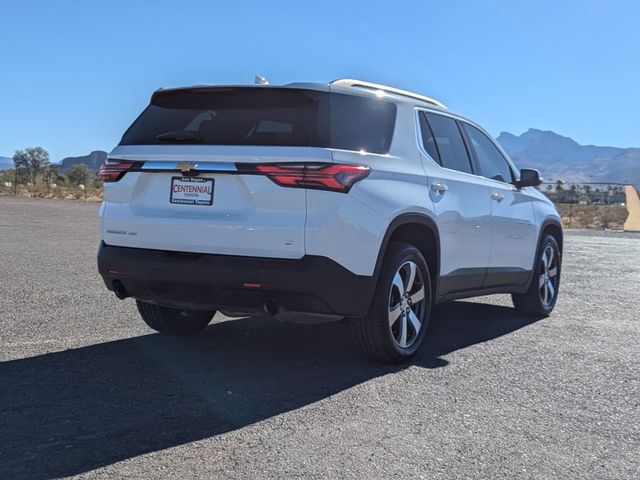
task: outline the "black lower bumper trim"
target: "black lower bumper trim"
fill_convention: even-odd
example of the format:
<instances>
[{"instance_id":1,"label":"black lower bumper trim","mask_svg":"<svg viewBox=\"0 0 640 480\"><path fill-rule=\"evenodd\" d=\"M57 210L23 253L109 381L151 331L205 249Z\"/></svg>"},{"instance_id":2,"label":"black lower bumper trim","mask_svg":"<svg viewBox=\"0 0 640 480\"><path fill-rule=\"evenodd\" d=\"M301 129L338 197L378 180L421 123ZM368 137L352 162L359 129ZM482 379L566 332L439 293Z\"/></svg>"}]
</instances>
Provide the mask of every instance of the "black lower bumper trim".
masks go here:
<instances>
[{"instance_id":1,"label":"black lower bumper trim","mask_svg":"<svg viewBox=\"0 0 640 480\"><path fill-rule=\"evenodd\" d=\"M109 246L101 242L98 253L98 269L108 289L114 290L114 282L120 282L131 297L168 306L198 309L224 309L232 311L261 311L265 299L274 299L283 311L303 312L351 316L363 316L367 313L375 286L375 277L356 275L327 257L307 256L300 259L280 259L238 256L184 253L124 247Z\"/></svg>"}]
</instances>

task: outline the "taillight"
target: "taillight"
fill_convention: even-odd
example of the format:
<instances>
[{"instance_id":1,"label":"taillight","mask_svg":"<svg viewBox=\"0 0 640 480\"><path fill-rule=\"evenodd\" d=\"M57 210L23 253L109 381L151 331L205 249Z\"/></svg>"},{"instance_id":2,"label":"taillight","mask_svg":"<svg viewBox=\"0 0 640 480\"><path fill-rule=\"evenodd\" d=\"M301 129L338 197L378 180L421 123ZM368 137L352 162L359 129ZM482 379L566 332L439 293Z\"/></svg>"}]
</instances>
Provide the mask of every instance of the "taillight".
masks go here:
<instances>
[{"instance_id":1,"label":"taillight","mask_svg":"<svg viewBox=\"0 0 640 480\"><path fill-rule=\"evenodd\" d=\"M115 182L121 179L125 174L128 171L134 170L138 162L118 161L111 161L101 165L98 175L100 179L104 182Z\"/></svg>"},{"instance_id":2,"label":"taillight","mask_svg":"<svg viewBox=\"0 0 640 480\"><path fill-rule=\"evenodd\" d=\"M370 172L370 167L362 165L334 164L325 163L292 163L288 164L237 164L238 170L243 173L260 174L265 175L277 184L286 187L291 187L326 190L347 193L356 182L365 178Z\"/></svg>"}]
</instances>

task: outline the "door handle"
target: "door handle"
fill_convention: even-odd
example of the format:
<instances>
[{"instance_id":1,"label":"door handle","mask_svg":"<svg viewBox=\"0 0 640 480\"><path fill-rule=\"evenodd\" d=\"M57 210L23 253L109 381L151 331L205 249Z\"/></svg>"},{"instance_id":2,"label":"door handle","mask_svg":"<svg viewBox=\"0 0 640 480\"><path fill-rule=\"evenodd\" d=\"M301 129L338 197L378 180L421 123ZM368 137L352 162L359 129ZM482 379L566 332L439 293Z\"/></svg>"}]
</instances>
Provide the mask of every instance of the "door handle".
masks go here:
<instances>
[{"instance_id":1,"label":"door handle","mask_svg":"<svg viewBox=\"0 0 640 480\"><path fill-rule=\"evenodd\" d=\"M501 194L497 192L495 192L491 194L491 199L497 201L497 202L501 202L504 198L505 197Z\"/></svg>"},{"instance_id":2,"label":"door handle","mask_svg":"<svg viewBox=\"0 0 640 480\"><path fill-rule=\"evenodd\" d=\"M444 194L448 189L447 185L439 182L437 182L431 184L431 190L439 194Z\"/></svg>"}]
</instances>

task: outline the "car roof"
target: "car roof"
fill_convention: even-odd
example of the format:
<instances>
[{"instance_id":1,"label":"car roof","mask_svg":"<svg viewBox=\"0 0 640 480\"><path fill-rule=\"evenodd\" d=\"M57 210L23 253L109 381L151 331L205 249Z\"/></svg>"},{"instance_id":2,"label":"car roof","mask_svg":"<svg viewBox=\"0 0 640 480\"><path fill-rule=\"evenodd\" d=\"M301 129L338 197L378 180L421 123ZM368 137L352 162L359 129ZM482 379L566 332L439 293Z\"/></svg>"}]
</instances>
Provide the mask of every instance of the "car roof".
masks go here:
<instances>
[{"instance_id":1,"label":"car roof","mask_svg":"<svg viewBox=\"0 0 640 480\"><path fill-rule=\"evenodd\" d=\"M456 112L452 111L438 101L414 92L399 89L385 85L365 81L350 79L339 79L328 83L310 82L295 82L283 85L263 84L200 84L178 87L161 87L153 93L161 92L200 89L248 88L263 89L292 88L328 92L334 92L359 96L380 98L382 93L383 98L398 103L406 104L416 107L422 108L441 113L466 121L481 128L476 122Z\"/></svg>"},{"instance_id":2,"label":"car roof","mask_svg":"<svg viewBox=\"0 0 640 480\"><path fill-rule=\"evenodd\" d=\"M381 92L386 96L391 97L400 102L419 104L425 104L443 110L448 110L445 106L437 100L429 98L417 93L408 91L385 85L365 81L350 79L339 79L328 83L306 82L296 82L283 85L239 84L221 85L223 84L198 84L189 86L173 87L164 87L160 88L155 92L177 91L182 90L214 88L262 88L266 89L275 88L296 88L320 91L334 91L349 94L359 94L365 92L379 97Z\"/></svg>"}]
</instances>

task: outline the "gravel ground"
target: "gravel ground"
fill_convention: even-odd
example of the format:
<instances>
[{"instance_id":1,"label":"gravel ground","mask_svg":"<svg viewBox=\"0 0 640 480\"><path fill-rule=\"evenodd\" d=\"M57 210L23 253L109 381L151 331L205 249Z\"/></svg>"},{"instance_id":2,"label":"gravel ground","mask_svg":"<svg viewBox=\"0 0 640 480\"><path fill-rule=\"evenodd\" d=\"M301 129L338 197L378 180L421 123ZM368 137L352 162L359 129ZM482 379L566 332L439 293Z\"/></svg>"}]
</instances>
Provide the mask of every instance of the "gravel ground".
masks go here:
<instances>
[{"instance_id":1,"label":"gravel ground","mask_svg":"<svg viewBox=\"0 0 640 480\"><path fill-rule=\"evenodd\" d=\"M0 478L47 478L60 476L174 478L581 478L640 478L640 295L640 235L566 233L562 292L553 316L536 322L515 314L506 295L451 303L437 309L427 344L413 364L396 368L368 364L355 353L345 324L299 325L275 322L265 318L229 320L219 315L203 335L193 338L164 338L144 327L131 300L122 302L106 291L96 271L95 256L98 240L97 203L92 203L0 198Z\"/></svg>"}]
</instances>

